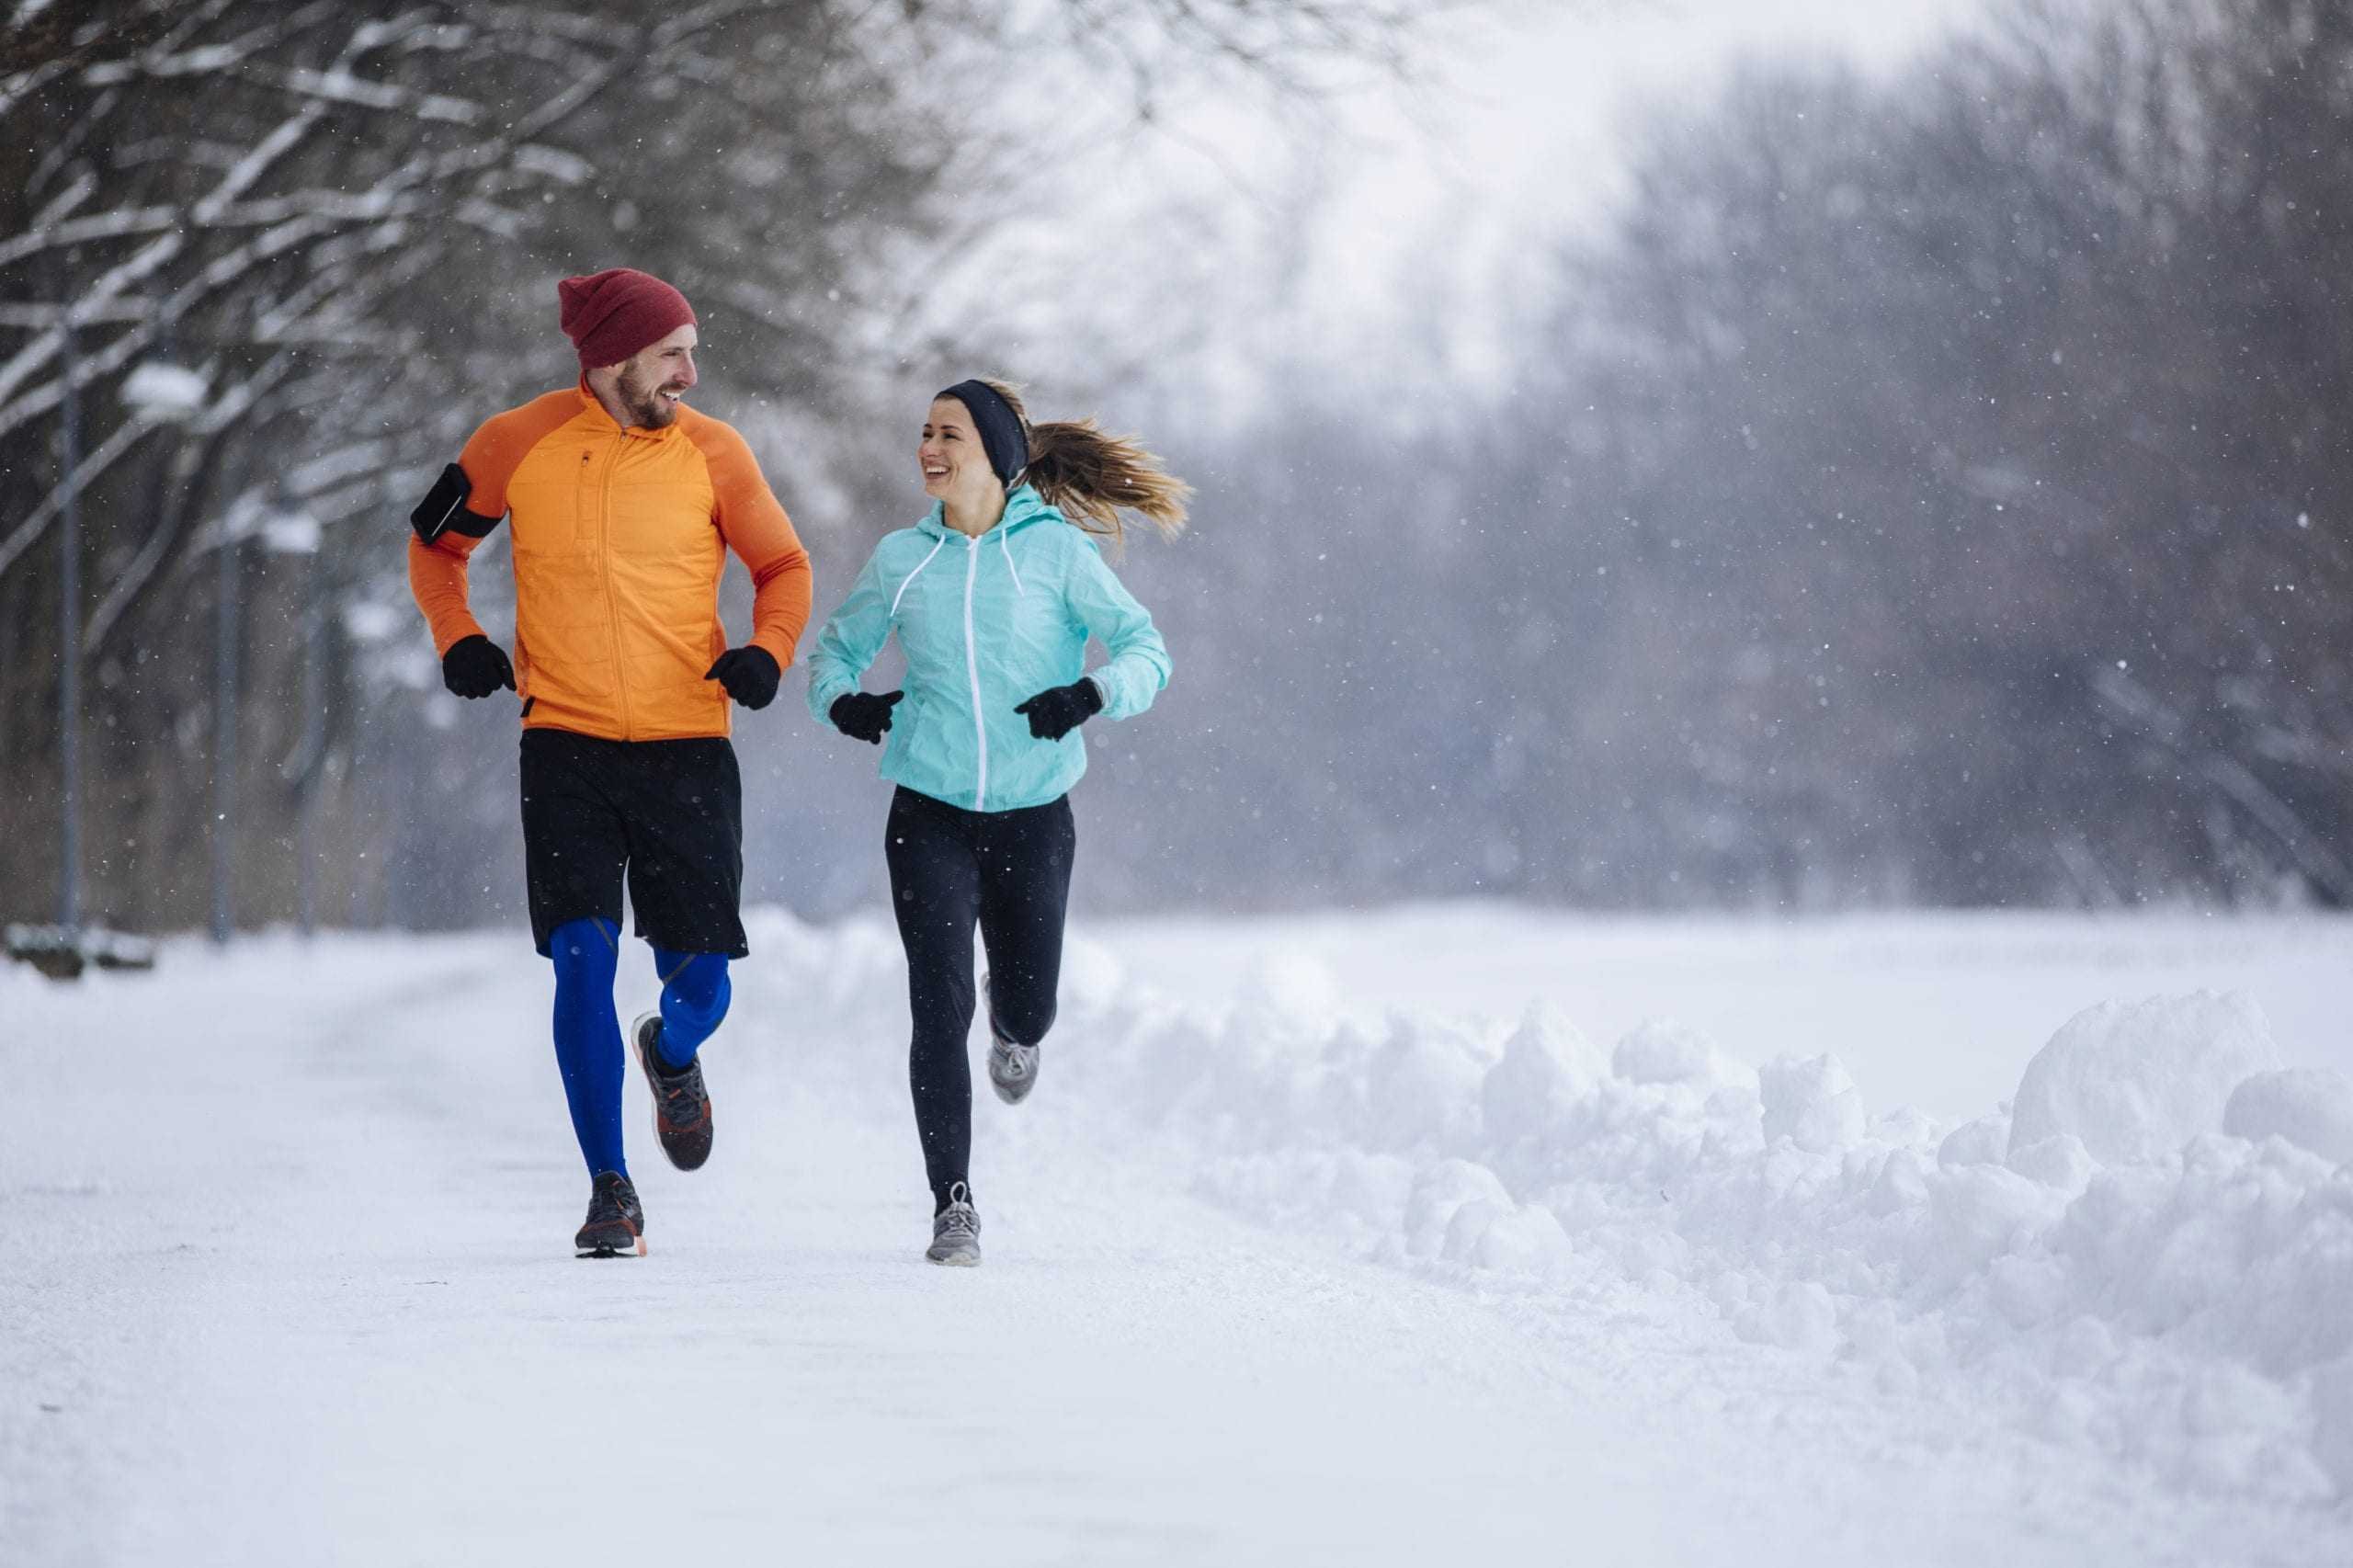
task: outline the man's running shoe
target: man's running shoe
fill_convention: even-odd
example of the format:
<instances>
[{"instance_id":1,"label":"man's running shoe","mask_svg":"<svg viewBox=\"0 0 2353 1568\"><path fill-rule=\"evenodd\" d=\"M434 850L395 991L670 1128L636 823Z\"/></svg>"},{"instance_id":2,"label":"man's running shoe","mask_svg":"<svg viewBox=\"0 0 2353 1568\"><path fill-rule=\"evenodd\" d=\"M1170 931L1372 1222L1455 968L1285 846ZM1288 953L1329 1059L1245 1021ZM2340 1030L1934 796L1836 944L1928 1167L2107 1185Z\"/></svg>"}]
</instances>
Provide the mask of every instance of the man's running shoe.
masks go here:
<instances>
[{"instance_id":1,"label":"man's running shoe","mask_svg":"<svg viewBox=\"0 0 2353 1568\"><path fill-rule=\"evenodd\" d=\"M949 1202L935 1215L933 1240L925 1256L931 1262L944 1266L976 1267L982 1261L977 1241L980 1224L967 1185L959 1181L949 1188Z\"/></svg>"},{"instance_id":2,"label":"man's running shoe","mask_svg":"<svg viewBox=\"0 0 2353 1568\"><path fill-rule=\"evenodd\" d=\"M994 1090L1002 1102L1014 1106L1025 1099L1033 1087L1039 1065L1040 1046L1017 1044L1005 1038L998 1027L992 1002L988 1008L988 1021L993 1042L987 1061L987 1073ZM982 982L983 996L987 996L989 977L984 974Z\"/></svg>"},{"instance_id":3,"label":"man's running shoe","mask_svg":"<svg viewBox=\"0 0 2353 1568\"><path fill-rule=\"evenodd\" d=\"M657 1047L663 1022L658 1011L641 1016L632 1027L632 1040L653 1097L655 1133L667 1157L676 1167L688 1171L699 1168L709 1158L713 1138L711 1106L699 1059L675 1074L662 1062Z\"/></svg>"},{"instance_id":4,"label":"man's running shoe","mask_svg":"<svg viewBox=\"0 0 2353 1568\"><path fill-rule=\"evenodd\" d=\"M643 1212L631 1180L621 1173L608 1171L596 1174L587 1217L575 1237L575 1248L582 1256L608 1257L624 1255L645 1256Z\"/></svg>"}]
</instances>

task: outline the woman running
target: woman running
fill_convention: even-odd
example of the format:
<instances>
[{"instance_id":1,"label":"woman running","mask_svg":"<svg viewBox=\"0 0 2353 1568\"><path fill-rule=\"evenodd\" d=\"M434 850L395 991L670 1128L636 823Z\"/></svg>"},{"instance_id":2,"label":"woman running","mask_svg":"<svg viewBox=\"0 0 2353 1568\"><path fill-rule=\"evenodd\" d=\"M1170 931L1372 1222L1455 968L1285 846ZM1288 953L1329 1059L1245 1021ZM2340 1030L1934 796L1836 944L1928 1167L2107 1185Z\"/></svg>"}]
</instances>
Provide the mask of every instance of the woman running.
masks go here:
<instances>
[{"instance_id":1,"label":"woman running","mask_svg":"<svg viewBox=\"0 0 2353 1568\"><path fill-rule=\"evenodd\" d=\"M989 1079L1001 1100L1017 1105L1035 1085L1040 1042L1054 1019L1066 901L1076 836L1067 792L1086 768L1080 726L1094 715L1123 720L1146 709L1170 676L1169 655L1149 616L1099 557L1097 538L1122 539L1120 509L1135 511L1172 536L1184 526L1188 488L1136 442L1103 433L1090 420L1031 425L1012 388L970 379L934 398L917 448L929 514L881 540L809 654L811 712L853 738L886 744L879 771L895 783L884 848L908 971L913 1031L909 1076L935 1209L930 1262L977 1266L979 1221L969 1183L972 1092L967 1041L975 1006L972 937L977 922L988 958ZM904 689L872 695L858 684L895 631L906 662ZM1108 650L1108 661L1087 674L1084 655L1090 636Z\"/></svg>"}]
</instances>

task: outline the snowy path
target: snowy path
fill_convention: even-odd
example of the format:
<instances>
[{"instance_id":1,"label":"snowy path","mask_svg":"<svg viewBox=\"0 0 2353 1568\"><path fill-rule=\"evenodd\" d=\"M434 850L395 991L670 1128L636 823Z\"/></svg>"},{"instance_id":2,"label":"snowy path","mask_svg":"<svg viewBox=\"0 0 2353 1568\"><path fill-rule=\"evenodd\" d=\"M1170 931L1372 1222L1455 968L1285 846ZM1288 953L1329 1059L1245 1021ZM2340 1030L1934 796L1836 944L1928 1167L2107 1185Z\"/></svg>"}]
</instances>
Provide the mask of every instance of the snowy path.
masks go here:
<instances>
[{"instance_id":1,"label":"snowy path","mask_svg":"<svg viewBox=\"0 0 2353 1568\"><path fill-rule=\"evenodd\" d=\"M11 1092L1 1106L0 1562L26 1564L642 1562L674 1532L718 1560L965 1563L2335 1562L2353 1539L2345 1508L2165 1490L2093 1450L2022 1433L2004 1407L1732 1338L1688 1296L1627 1280L1567 1295L1520 1278L1373 1261L1336 1232L1255 1224L1201 1199L1205 1142L1182 1127L1138 1122L1114 1079L1077 1065L1079 1006L1036 1102L1013 1114L983 1096L976 1138L987 1266L966 1273L920 1264L925 1220L880 931L810 934L801 961L750 966L712 1062L722 1142L710 1168L689 1178L660 1165L632 1084L632 1162L649 1209L650 1258L577 1263L563 1245L585 1196L544 1042L545 975L506 938L173 949L159 975L61 988L0 973ZM37 1051L71 1040L70 1071L41 1070Z\"/></svg>"}]
</instances>

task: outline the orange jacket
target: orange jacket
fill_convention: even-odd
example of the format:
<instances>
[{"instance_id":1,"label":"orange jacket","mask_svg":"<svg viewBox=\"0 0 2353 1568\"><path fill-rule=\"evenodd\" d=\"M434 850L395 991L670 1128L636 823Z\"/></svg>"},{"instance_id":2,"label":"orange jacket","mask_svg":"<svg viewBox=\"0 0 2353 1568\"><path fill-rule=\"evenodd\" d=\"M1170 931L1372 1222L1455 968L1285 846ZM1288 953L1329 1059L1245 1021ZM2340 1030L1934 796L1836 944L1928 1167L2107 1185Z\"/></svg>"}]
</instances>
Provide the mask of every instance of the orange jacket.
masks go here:
<instances>
[{"instance_id":1,"label":"orange jacket","mask_svg":"<svg viewBox=\"0 0 2353 1568\"><path fill-rule=\"evenodd\" d=\"M717 608L727 548L745 561L756 585L752 642L789 668L812 604L809 558L743 439L730 426L684 406L665 429L621 428L582 382L492 417L469 439L459 460L472 486L459 519L431 545L409 540L410 582L439 653L483 630L467 607L467 557L511 513L517 606L514 659L525 724L629 742L728 734L730 699L705 673L728 645Z\"/></svg>"}]
</instances>

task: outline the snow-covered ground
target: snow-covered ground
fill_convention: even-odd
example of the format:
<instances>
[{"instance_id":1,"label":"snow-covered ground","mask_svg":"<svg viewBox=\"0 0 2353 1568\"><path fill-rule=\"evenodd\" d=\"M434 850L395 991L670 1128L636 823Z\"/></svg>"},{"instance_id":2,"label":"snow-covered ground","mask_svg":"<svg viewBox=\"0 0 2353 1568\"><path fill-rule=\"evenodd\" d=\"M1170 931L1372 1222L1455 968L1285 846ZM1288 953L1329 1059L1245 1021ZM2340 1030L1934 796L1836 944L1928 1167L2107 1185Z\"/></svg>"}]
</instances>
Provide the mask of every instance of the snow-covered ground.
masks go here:
<instances>
[{"instance_id":1,"label":"snow-covered ground","mask_svg":"<svg viewBox=\"0 0 2353 1568\"><path fill-rule=\"evenodd\" d=\"M1039 1096L1016 1112L980 1096L974 1164L988 1263L971 1273L923 1266L926 1207L904 1094L903 975L888 927L758 918L730 1025L710 1050L721 1147L694 1176L662 1165L633 1102L633 1166L649 1210L649 1258L578 1263L565 1245L585 1197L545 1037L549 978L517 936L172 946L158 972L60 986L1 971L0 1563L644 1562L649 1553L849 1562L2345 1562L2353 1538L2353 923L1881 918L1800 925L1617 923L1452 908L1320 920L1099 923L1079 933ZM624 1011L651 996L650 961L632 958Z\"/></svg>"}]
</instances>

